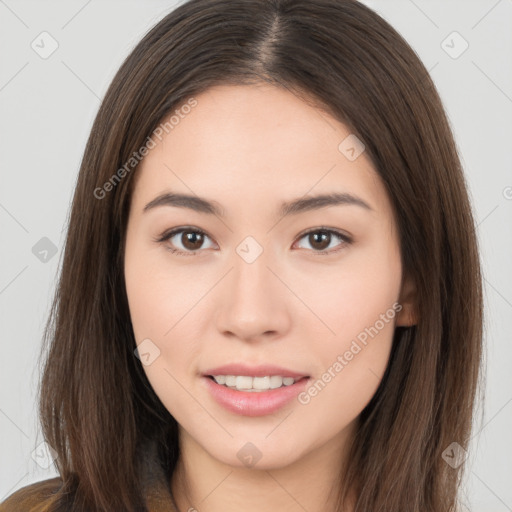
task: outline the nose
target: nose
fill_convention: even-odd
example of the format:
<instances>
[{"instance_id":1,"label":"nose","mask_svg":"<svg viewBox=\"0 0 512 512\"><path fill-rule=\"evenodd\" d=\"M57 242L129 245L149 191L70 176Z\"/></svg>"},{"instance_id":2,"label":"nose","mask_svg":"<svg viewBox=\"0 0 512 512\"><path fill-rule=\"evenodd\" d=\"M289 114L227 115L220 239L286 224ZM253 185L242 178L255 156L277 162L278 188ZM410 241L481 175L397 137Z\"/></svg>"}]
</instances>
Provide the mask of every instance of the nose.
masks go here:
<instances>
[{"instance_id":1,"label":"nose","mask_svg":"<svg viewBox=\"0 0 512 512\"><path fill-rule=\"evenodd\" d=\"M232 269L223 281L216 297L218 304L216 315L216 327L222 335L246 341L254 341L269 338L273 339L284 336L289 331L291 324L291 307L293 307L293 295L283 282L282 277L278 278L279 270L274 269L278 266L268 258L265 251L254 261L249 263L236 253L232 260Z\"/></svg>"}]
</instances>

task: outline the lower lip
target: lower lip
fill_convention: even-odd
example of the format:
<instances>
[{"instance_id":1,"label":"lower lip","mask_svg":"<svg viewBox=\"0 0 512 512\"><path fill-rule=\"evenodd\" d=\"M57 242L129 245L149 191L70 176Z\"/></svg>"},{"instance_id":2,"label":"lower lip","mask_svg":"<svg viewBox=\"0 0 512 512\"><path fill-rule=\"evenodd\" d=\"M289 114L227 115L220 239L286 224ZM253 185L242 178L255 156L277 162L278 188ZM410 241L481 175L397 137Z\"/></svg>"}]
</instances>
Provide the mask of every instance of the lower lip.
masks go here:
<instances>
[{"instance_id":1,"label":"lower lip","mask_svg":"<svg viewBox=\"0 0 512 512\"><path fill-rule=\"evenodd\" d=\"M271 414L275 412L288 403L302 391L310 378L304 378L288 386L283 386L279 388L266 391L256 392L246 392L231 389L223 385L217 384L214 380L209 377L203 377L207 387L213 398L222 406L231 412L246 416L261 416Z\"/></svg>"}]
</instances>

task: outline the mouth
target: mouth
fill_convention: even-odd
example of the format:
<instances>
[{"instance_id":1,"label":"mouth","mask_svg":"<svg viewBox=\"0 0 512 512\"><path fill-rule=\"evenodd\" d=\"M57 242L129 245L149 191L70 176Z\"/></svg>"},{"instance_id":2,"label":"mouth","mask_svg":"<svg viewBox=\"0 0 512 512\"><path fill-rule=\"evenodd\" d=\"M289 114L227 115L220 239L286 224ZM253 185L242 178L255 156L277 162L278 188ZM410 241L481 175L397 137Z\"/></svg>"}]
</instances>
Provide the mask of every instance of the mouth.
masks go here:
<instances>
[{"instance_id":1,"label":"mouth","mask_svg":"<svg viewBox=\"0 0 512 512\"><path fill-rule=\"evenodd\" d=\"M310 375L302 374L297 372L274 366L249 367L245 365L225 365L225 366L212 369L202 374L202 379L207 391L216 402L229 412L245 416L261 416L274 413L291 402L303 390L310 379Z\"/></svg>"}]
</instances>

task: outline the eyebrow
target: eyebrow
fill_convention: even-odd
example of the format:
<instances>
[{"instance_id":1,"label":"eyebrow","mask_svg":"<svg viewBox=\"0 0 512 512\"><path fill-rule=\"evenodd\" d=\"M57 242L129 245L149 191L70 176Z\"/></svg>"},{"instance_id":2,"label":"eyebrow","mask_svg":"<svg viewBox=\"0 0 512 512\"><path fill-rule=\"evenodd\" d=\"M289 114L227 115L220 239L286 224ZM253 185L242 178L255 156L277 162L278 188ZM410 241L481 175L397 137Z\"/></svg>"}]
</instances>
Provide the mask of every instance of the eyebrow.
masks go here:
<instances>
[{"instance_id":1,"label":"eyebrow","mask_svg":"<svg viewBox=\"0 0 512 512\"><path fill-rule=\"evenodd\" d=\"M349 205L354 205L373 212L373 208L365 201L358 197L348 193L330 193L300 198L287 202L283 202L279 209L279 216L283 217L300 213L319 209L330 206ZM198 196L179 193L168 192L158 196L150 202L144 207L143 212L162 206L170 206L190 209L200 213L204 213L214 215L220 217L224 217L224 213L219 203Z\"/></svg>"}]
</instances>

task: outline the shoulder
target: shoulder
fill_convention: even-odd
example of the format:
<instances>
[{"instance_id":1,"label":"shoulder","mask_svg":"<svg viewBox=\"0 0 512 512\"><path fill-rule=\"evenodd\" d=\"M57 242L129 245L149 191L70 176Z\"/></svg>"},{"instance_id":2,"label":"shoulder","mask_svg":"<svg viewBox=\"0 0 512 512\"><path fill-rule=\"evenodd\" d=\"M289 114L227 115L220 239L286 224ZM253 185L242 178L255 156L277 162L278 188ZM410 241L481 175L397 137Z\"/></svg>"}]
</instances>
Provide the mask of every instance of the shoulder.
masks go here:
<instances>
[{"instance_id":1,"label":"shoulder","mask_svg":"<svg viewBox=\"0 0 512 512\"><path fill-rule=\"evenodd\" d=\"M0 512L18 512L22 511L27 512L33 511L45 510L42 506L47 502L49 503L51 497L61 488L62 484L61 478L58 477L33 483L19 489L7 497L4 501L0 503Z\"/></svg>"}]
</instances>

